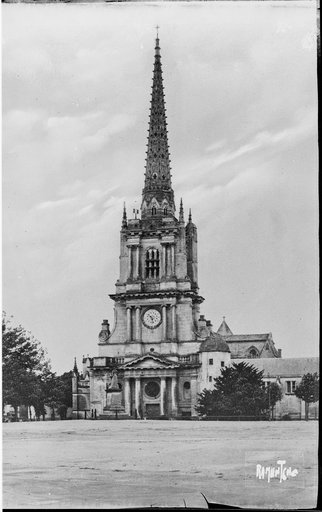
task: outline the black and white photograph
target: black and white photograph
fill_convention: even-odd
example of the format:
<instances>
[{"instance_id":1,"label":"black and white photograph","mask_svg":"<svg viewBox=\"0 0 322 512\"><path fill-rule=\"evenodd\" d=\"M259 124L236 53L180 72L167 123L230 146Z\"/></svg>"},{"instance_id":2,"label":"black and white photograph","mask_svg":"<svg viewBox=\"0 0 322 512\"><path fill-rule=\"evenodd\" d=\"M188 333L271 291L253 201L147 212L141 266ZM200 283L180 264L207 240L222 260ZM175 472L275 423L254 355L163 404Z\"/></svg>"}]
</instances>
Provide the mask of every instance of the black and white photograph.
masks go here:
<instances>
[{"instance_id":1,"label":"black and white photograph","mask_svg":"<svg viewBox=\"0 0 322 512\"><path fill-rule=\"evenodd\" d=\"M121 508L256 509L314 509L318 504L319 360L318 141L317 75L319 8L316 1L90 1L40 2L2 2L2 442L2 505L4 509L117 509Z\"/></svg>"}]
</instances>

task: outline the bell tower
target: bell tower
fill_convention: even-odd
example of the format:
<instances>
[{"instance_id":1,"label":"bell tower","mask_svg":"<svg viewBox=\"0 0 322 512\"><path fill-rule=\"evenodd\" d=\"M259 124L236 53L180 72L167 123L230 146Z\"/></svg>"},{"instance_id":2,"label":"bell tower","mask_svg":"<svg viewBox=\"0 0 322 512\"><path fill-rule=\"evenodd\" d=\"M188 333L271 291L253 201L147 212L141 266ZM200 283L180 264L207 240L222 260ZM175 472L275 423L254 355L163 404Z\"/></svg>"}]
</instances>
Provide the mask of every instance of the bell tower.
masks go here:
<instances>
[{"instance_id":1,"label":"bell tower","mask_svg":"<svg viewBox=\"0 0 322 512\"><path fill-rule=\"evenodd\" d=\"M108 321L103 319L98 338L98 357L83 357L83 369L80 375L75 364L73 375L73 400L75 417L86 418L87 411L91 411L92 417L107 418L119 414L125 417L171 418L197 416L196 406L198 395L203 389L213 387L213 378L219 375L222 367L229 364L231 357L248 357L249 353L268 347L263 357L280 357L275 348L270 334L250 335L233 335L227 325L219 327L218 333L213 332L212 323L200 314L200 305L204 299L199 294L198 277L197 228L192 220L191 209L186 223L182 198L177 213L172 182L161 60L160 40L157 32L155 48L147 149L141 210L133 210L134 216L129 218L124 204L121 220L119 270L115 293L109 296L114 302L114 324L112 330ZM235 353L231 355L230 346Z\"/></svg>"},{"instance_id":2,"label":"bell tower","mask_svg":"<svg viewBox=\"0 0 322 512\"><path fill-rule=\"evenodd\" d=\"M185 224L183 203L181 198L178 219L176 213L174 193L172 186L163 80L162 73L160 41L157 33L155 48L150 111L144 182L142 193L141 212L134 210L134 218L129 218L124 204L120 237L120 273L116 285L116 293L109 296L115 301L115 326L106 340L99 340L100 355L110 355L112 347L115 356L124 356L126 360L146 353L151 350L166 356L173 356L179 352L179 344L196 342L197 323L199 316L199 305L204 299L198 295L197 264L196 252L197 248L196 226L190 220Z\"/></svg>"}]
</instances>

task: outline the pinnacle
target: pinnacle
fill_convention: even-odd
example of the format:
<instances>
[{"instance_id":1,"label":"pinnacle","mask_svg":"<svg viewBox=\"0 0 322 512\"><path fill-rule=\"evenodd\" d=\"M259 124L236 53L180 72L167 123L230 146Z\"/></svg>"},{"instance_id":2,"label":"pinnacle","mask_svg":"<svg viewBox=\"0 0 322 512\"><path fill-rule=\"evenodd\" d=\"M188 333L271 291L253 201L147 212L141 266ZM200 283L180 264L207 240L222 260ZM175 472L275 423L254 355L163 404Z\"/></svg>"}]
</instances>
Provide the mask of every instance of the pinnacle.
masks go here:
<instances>
[{"instance_id":1,"label":"pinnacle","mask_svg":"<svg viewBox=\"0 0 322 512\"><path fill-rule=\"evenodd\" d=\"M73 370L75 374L78 374L78 370L77 366L76 357L74 359L74 366Z\"/></svg>"}]
</instances>

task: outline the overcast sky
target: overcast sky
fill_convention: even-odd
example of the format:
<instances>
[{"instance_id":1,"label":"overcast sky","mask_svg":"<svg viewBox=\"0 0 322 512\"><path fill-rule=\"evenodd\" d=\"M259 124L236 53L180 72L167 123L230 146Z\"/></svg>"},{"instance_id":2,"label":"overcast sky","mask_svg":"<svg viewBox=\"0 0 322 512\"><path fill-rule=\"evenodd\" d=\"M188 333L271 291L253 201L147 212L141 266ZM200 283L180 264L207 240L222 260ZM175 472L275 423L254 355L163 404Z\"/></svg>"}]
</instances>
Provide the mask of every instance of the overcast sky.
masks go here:
<instances>
[{"instance_id":1,"label":"overcast sky","mask_svg":"<svg viewBox=\"0 0 322 512\"><path fill-rule=\"evenodd\" d=\"M182 195L187 219L189 206L198 229L200 293L205 299L201 312L218 328L224 315L233 333L273 333L274 341L285 357L318 356L317 151L316 16L315 3L190 2L186 3L43 5L3 5L3 308L42 342L57 372L68 371L83 354L97 355L97 338L103 317L113 322L113 302L107 295L114 292L119 270L119 237L123 200L131 211L141 203L154 53L155 25L159 25L174 190L177 206Z\"/></svg>"}]
</instances>

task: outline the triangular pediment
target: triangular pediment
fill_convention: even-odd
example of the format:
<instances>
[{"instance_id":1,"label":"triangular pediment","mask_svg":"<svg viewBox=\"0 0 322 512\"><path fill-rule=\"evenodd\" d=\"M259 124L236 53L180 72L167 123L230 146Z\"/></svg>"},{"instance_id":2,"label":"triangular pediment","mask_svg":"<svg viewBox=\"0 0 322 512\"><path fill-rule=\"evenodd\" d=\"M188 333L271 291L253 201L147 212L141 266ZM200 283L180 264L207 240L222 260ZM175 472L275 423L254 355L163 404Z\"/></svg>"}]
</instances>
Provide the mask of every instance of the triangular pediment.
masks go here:
<instances>
[{"instance_id":1,"label":"triangular pediment","mask_svg":"<svg viewBox=\"0 0 322 512\"><path fill-rule=\"evenodd\" d=\"M179 363L166 358L158 354L150 353L134 359L126 363L122 367L125 369L165 369L176 368L180 366Z\"/></svg>"}]
</instances>

